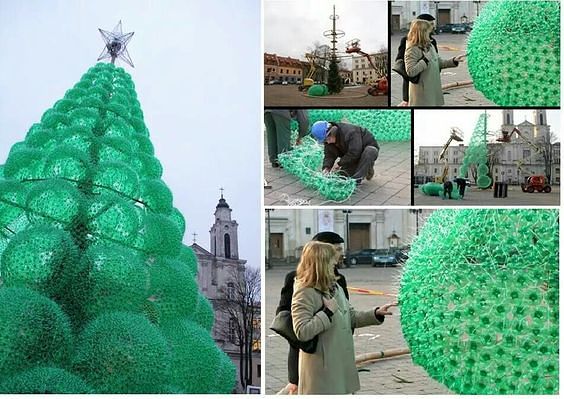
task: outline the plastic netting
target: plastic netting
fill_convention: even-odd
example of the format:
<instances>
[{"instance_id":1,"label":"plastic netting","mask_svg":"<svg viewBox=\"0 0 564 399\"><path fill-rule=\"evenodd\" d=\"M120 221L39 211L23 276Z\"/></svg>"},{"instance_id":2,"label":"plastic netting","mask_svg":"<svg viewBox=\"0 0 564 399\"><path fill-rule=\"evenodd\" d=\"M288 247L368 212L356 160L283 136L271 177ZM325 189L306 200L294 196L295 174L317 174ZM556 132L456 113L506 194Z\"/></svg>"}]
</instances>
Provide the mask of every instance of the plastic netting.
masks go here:
<instances>
[{"instance_id":1,"label":"plastic netting","mask_svg":"<svg viewBox=\"0 0 564 399\"><path fill-rule=\"evenodd\" d=\"M490 176L488 176L489 170L487 165L488 159L487 134L487 113L481 114L475 127L467 149L464 155L462 166L460 168L460 173L461 177L467 177L469 169L472 167L476 167L476 185L480 188L489 188L493 182Z\"/></svg>"},{"instance_id":2,"label":"plastic netting","mask_svg":"<svg viewBox=\"0 0 564 399\"><path fill-rule=\"evenodd\" d=\"M403 334L410 347L413 361L426 369L430 376L457 393L474 394L556 394L558 390L559 366L559 215L557 210L523 209L450 209L434 211L414 241L402 276L399 296Z\"/></svg>"},{"instance_id":3,"label":"plastic netting","mask_svg":"<svg viewBox=\"0 0 564 399\"><path fill-rule=\"evenodd\" d=\"M106 393L149 393L160 392L193 393L174 381L173 355L177 364L188 362L194 356L218 369L211 379L196 372L187 378L198 381L207 393L231 392L235 380L235 371L217 360L219 350L210 335L214 320L213 307L198 291L195 278L198 270L197 259L192 249L182 244L186 223L182 214L173 205L173 194L161 179L162 166L156 158L130 76L121 68L101 63L95 66L29 129L24 141L14 144L5 163L0 168L0 386L1 392ZM170 342L162 333L162 324L186 319L200 325L208 338L174 354Z\"/></svg>"},{"instance_id":4,"label":"plastic netting","mask_svg":"<svg viewBox=\"0 0 564 399\"><path fill-rule=\"evenodd\" d=\"M489 0L484 6L476 20L468 42L468 66L476 88L482 92L486 97L501 106L560 106L560 1Z\"/></svg>"},{"instance_id":5,"label":"plastic netting","mask_svg":"<svg viewBox=\"0 0 564 399\"><path fill-rule=\"evenodd\" d=\"M355 180L334 174L324 175L321 170L324 155L323 146L318 144L312 137L305 137L301 144L286 152L279 155L279 161L286 171L298 177L305 186L313 189L329 200L338 201L345 201L352 195L356 187ZM320 120L339 122L345 121L368 129L378 141L406 141L411 139L411 111L397 110L364 110L316 109L308 111L310 124ZM291 127L293 131L293 143L297 137L297 123L293 121Z\"/></svg>"}]
</instances>

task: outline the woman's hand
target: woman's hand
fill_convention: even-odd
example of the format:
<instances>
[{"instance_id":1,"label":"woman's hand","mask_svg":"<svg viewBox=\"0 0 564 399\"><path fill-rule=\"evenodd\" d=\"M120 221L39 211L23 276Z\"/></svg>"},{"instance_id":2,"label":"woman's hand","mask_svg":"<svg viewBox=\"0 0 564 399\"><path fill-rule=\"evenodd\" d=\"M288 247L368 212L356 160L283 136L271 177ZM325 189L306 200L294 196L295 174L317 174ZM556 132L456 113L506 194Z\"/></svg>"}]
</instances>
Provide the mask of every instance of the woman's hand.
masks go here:
<instances>
[{"instance_id":1,"label":"woman's hand","mask_svg":"<svg viewBox=\"0 0 564 399\"><path fill-rule=\"evenodd\" d=\"M466 59L466 54L461 54L456 56L452 59L456 62L464 62L465 57Z\"/></svg>"},{"instance_id":2,"label":"woman's hand","mask_svg":"<svg viewBox=\"0 0 564 399\"><path fill-rule=\"evenodd\" d=\"M397 306L399 304L396 302L388 304L387 304L380 307L375 311L375 315L380 316L393 315L393 313L388 310L390 309L388 308Z\"/></svg>"},{"instance_id":3,"label":"woman's hand","mask_svg":"<svg viewBox=\"0 0 564 399\"><path fill-rule=\"evenodd\" d=\"M335 313L338 308L338 306L337 302L335 298L329 298L323 297L323 303L325 307L333 313Z\"/></svg>"}]
</instances>

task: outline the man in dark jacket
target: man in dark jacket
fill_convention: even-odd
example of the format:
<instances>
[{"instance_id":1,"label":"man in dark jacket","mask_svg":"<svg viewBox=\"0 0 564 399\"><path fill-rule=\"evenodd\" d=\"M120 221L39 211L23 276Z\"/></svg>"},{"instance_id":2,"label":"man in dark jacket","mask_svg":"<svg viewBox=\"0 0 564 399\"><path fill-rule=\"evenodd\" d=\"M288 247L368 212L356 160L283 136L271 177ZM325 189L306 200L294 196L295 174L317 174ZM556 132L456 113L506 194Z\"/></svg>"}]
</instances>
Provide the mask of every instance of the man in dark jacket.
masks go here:
<instances>
[{"instance_id":1,"label":"man in dark jacket","mask_svg":"<svg viewBox=\"0 0 564 399\"><path fill-rule=\"evenodd\" d=\"M264 121L266 128L266 137L269 159L273 167L279 167L278 155L291 149L291 123L292 119L297 120L299 128L298 139L298 144L302 137L307 136L309 124L307 110L270 109L264 110Z\"/></svg>"},{"instance_id":2,"label":"man in dark jacket","mask_svg":"<svg viewBox=\"0 0 564 399\"><path fill-rule=\"evenodd\" d=\"M316 138L319 143L324 143L324 157L322 169L324 173L335 172L339 171L352 178L359 184L363 178L370 180L374 175L374 165L379 153L379 146L373 134L368 130L362 127L346 123L341 123L322 121L317 121L312 126L311 133ZM338 157L339 161L335 163Z\"/></svg>"},{"instance_id":3,"label":"man in dark jacket","mask_svg":"<svg viewBox=\"0 0 564 399\"><path fill-rule=\"evenodd\" d=\"M459 198L462 200L464 198L465 190L467 183L466 179L462 177L456 177L455 175L454 182L456 182L458 190L459 190Z\"/></svg>"},{"instance_id":4,"label":"man in dark jacket","mask_svg":"<svg viewBox=\"0 0 564 399\"><path fill-rule=\"evenodd\" d=\"M299 349L290 345L287 364L288 366L288 384L285 389L286 393L297 393L298 377L298 363ZM293 287L296 274L296 271L292 271L285 275L284 285L281 290L281 295L279 305L276 311L276 314L283 310L291 311L291 304L293 293ZM341 236L333 232L320 232L313 237L311 241L319 241L331 244L342 256L343 251L342 245L344 241ZM340 264L336 264L334 268L337 283L342 287L347 299L349 299L349 294L347 288L347 283L345 278L338 270ZM340 256L340 262L343 260Z\"/></svg>"},{"instance_id":5,"label":"man in dark jacket","mask_svg":"<svg viewBox=\"0 0 564 399\"><path fill-rule=\"evenodd\" d=\"M402 97L403 101L399 106L407 106L409 101L409 81L403 77L402 93ZM404 59L405 55L407 36L401 38L397 56L396 55L396 60L400 59ZM428 14L421 14L416 17L416 19L426 20L434 24L435 19L432 15ZM434 47L438 55L438 49L436 40L431 36L431 43Z\"/></svg>"},{"instance_id":6,"label":"man in dark jacket","mask_svg":"<svg viewBox=\"0 0 564 399\"><path fill-rule=\"evenodd\" d=\"M443 199L446 199L447 196L447 194L449 199L452 199L452 197L453 183L449 180L445 180L443 184Z\"/></svg>"}]
</instances>

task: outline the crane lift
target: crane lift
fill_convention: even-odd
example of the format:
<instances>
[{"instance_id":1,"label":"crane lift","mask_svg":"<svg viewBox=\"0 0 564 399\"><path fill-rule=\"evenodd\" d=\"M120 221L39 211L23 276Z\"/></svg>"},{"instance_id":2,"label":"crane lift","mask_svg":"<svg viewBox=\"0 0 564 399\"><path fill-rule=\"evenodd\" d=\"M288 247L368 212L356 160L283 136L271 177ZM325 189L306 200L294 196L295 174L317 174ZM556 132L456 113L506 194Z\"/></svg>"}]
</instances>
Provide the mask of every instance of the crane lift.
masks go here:
<instances>
[{"instance_id":1,"label":"crane lift","mask_svg":"<svg viewBox=\"0 0 564 399\"><path fill-rule=\"evenodd\" d=\"M450 131L450 137L444 145L439 156L439 162L443 162L444 165L442 175L435 177L435 183L443 183L447 178L449 170L449 162L446 156L449 147L453 140L459 142L463 141L464 133L460 129L456 127L452 127Z\"/></svg>"},{"instance_id":2,"label":"crane lift","mask_svg":"<svg viewBox=\"0 0 564 399\"><path fill-rule=\"evenodd\" d=\"M525 176L525 181L520 184L523 192L533 193L535 191L549 193L551 192L551 187L546 176L544 175L538 175L533 174ZM543 150L526 137L518 128L514 128L511 132L503 131L501 133L495 141L507 143L511 142L511 137L515 134L521 138L525 142L538 154L542 154ZM517 167L520 172L523 170L523 161L516 161Z\"/></svg>"},{"instance_id":3,"label":"crane lift","mask_svg":"<svg viewBox=\"0 0 564 399\"><path fill-rule=\"evenodd\" d=\"M315 62L317 57L314 54L310 53L306 53L305 56L310 63L308 73L304 79L302 84L298 86L298 90L301 91L308 90L314 83L313 77L315 74L316 70L316 66Z\"/></svg>"},{"instance_id":4,"label":"crane lift","mask_svg":"<svg viewBox=\"0 0 564 399\"><path fill-rule=\"evenodd\" d=\"M360 49L360 39L352 39L346 43L347 48L346 49L346 54L358 54L362 56L366 57L370 65L374 70L376 72L376 76L381 76L374 82L370 82L370 86L367 93L373 96L382 95L388 95L388 81L386 75L387 65L381 65L379 69L374 63L370 55Z\"/></svg>"}]
</instances>

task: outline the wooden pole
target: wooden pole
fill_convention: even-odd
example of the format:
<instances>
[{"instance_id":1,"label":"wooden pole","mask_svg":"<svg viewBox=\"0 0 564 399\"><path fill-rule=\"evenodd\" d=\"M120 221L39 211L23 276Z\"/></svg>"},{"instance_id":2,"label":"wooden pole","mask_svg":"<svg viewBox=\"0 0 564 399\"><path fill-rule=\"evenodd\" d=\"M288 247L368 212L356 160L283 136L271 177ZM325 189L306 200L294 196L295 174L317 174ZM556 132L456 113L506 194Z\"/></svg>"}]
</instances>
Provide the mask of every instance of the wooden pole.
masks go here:
<instances>
[{"instance_id":1,"label":"wooden pole","mask_svg":"<svg viewBox=\"0 0 564 399\"><path fill-rule=\"evenodd\" d=\"M398 348L384 351L368 353L363 354L356 356L355 361L357 365L364 363L368 363L376 361L381 359L385 359L393 357L403 355L411 353L410 352L409 348Z\"/></svg>"}]
</instances>

